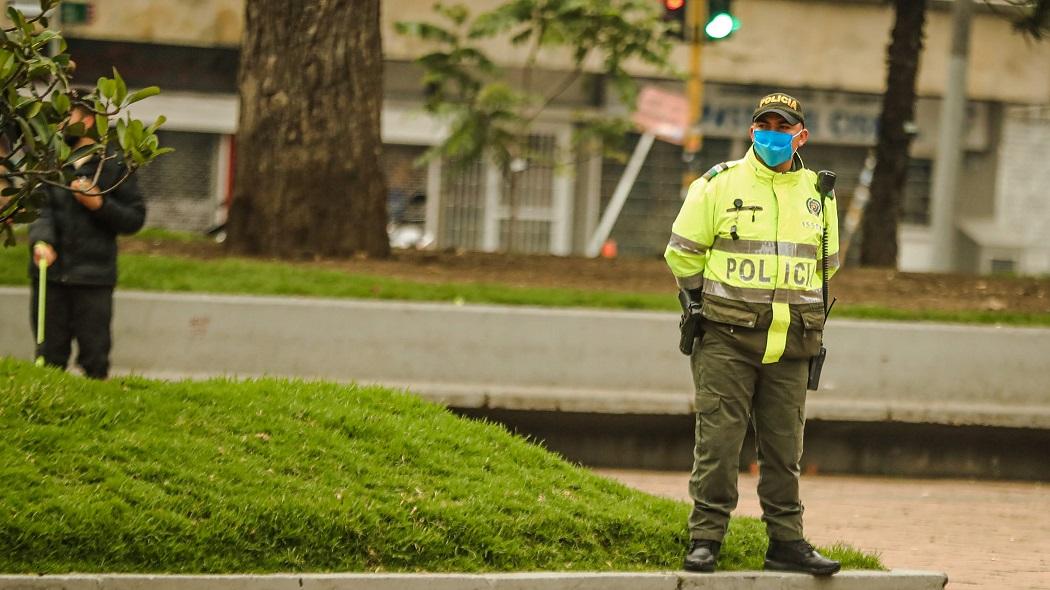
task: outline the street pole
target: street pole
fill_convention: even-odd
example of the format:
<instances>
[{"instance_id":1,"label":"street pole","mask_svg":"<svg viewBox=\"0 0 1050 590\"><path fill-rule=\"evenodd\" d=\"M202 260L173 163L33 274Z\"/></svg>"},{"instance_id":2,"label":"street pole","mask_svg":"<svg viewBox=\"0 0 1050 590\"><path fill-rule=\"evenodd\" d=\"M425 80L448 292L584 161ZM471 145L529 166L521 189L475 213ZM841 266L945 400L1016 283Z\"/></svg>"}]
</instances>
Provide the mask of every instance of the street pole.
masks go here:
<instances>
[{"instance_id":1,"label":"street pole","mask_svg":"<svg viewBox=\"0 0 1050 590\"><path fill-rule=\"evenodd\" d=\"M961 166L966 126L966 94L970 28L972 13L972 0L955 0L953 7L953 29L951 54L949 60L948 75L941 107L931 200L932 271L950 272L955 270L955 212L957 204L958 179Z\"/></svg>"},{"instance_id":2,"label":"street pole","mask_svg":"<svg viewBox=\"0 0 1050 590\"><path fill-rule=\"evenodd\" d=\"M703 24L706 19L706 0L687 0L686 27L690 44L690 68L687 86L687 96L689 103L689 123L683 143L683 160L686 165L682 181L682 192L684 196L690 184L700 175L698 153L702 146L701 120L702 116L703 92L702 71Z\"/></svg>"}]
</instances>

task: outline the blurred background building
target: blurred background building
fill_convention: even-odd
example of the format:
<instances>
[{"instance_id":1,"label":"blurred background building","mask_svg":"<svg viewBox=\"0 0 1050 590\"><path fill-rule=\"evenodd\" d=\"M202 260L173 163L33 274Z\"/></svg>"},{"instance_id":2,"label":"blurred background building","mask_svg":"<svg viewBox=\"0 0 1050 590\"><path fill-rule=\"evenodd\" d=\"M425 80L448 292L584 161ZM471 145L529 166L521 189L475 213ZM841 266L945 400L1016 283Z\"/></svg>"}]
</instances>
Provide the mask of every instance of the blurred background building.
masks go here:
<instances>
[{"instance_id":1,"label":"blurred background building","mask_svg":"<svg viewBox=\"0 0 1050 590\"><path fill-rule=\"evenodd\" d=\"M168 119L160 140L178 151L141 171L140 182L151 201L151 225L198 232L222 220L232 188L236 152L238 47L243 27L244 0L81 0L63 26L80 80L94 80L116 66L131 86L160 85L163 94L136 106L134 116L147 119L163 113ZM893 19L891 6L877 0L736 0L733 7L742 27L731 38L704 47L703 167L742 156L749 144L747 130L755 100L770 90L786 90L802 100L813 139L801 153L809 168L837 170L843 207L856 186L875 136L885 78L885 54ZM385 66L384 155L393 204L420 203L425 225L440 247L495 251L506 248L507 235L515 235L515 250L564 255L582 253L623 170L623 162L598 158L572 158L572 166L533 165L525 174L523 202L517 206L512 233L509 206L501 197L497 171L480 161L465 172L453 173L440 160L416 167L417 158L443 138L444 127L422 111L423 89L414 59L428 48L393 31L395 21L430 19L432 0L387 0L383 4ZM1014 31L1004 15L982 3L972 23L965 157L956 210L960 271L1050 274L1050 169L1039 153L1050 144L1050 44L1031 42ZM931 1L918 85L917 136L913 143L900 232L900 269L920 271L931 268L929 204L940 104L946 78L951 34L950 1ZM681 202L681 147L657 141L611 234L621 255L659 256ZM598 70L570 88L548 112L533 140L537 148L548 153L571 151L573 117L577 112L620 111ZM493 43L488 49L512 79L526 57L520 48ZM680 90L682 83L638 68L642 81ZM552 80L569 62L557 55L541 56ZM475 0L469 7L476 12L498 5L501 0ZM676 48L675 61L683 69L688 62L686 45Z\"/></svg>"}]
</instances>

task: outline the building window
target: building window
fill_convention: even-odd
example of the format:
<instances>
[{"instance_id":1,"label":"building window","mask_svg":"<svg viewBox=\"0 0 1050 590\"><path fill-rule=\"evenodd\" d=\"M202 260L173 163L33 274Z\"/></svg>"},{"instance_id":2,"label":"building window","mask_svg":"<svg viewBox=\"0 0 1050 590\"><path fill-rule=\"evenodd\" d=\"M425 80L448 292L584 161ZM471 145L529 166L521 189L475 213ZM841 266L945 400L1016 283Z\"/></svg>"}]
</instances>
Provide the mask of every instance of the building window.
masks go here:
<instances>
[{"instance_id":1,"label":"building window","mask_svg":"<svg viewBox=\"0 0 1050 590\"><path fill-rule=\"evenodd\" d=\"M465 167L445 161L442 167L441 209L438 245L442 247L453 247L479 251L482 247L482 236L484 229L485 203L486 188L484 163L480 160L475 160Z\"/></svg>"},{"instance_id":2,"label":"building window","mask_svg":"<svg viewBox=\"0 0 1050 590\"><path fill-rule=\"evenodd\" d=\"M218 203L215 193L219 143L222 135L216 134L159 130L157 134L161 146L175 148L174 152L162 156L137 171L136 175L139 187L147 203L148 211L147 220L150 226L186 231L202 231L212 226Z\"/></svg>"},{"instance_id":3,"label":"building window","mask_svg":"<svg viewBox=\"0 0 1050 590\"><path fill-rule=\"evenodd\" d=\"M900 208L900 218L902 222L923 225L928 225L930 221L930 196L932 185L932 173L933 163L930 159L913 159L909 160L907 175Z\"/></svg>"},{"instance_id":4,"label":"building window","mask_svg":"<svg viewBox=\"0 0 1050 590\"><path fill-rule=\"evenodd\" d=\"M557 139L554 135L531 135L529 139L530 158L522 170L515 173L515 193L512 200L509 182L505 183L492 161L476 160L464 167L445 160L442 165L438 246L464 249L538 254L551 252L556 218L555 195Z\"/></svg>"},{"instance_id":5,"label":"building window","mask_svg":"<svg viewBox=\"0 0 1050 590\"><path fill-rule=\"evenodd\" d=\"M993 258L990 262L990 269L992 274L1011 274L1015 272L1016 268L1016 264L1015 260L1009 259L999 259Z\"/></svg>"}]
</instances>

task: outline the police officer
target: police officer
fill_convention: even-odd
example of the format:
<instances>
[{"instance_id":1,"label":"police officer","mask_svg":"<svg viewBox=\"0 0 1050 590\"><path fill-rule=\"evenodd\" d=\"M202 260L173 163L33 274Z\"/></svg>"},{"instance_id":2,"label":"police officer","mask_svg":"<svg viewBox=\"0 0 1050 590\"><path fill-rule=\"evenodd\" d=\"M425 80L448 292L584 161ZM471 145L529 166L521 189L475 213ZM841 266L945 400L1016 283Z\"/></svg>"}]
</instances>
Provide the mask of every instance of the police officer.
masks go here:
<instances>
[{"instance_id":1,"label":"police officer","mask_svg":"<svg viewBox=\"0 0 1050 590\"><path fill-rule=\"evenodd\" d=\"M799 480L809 359L820 350L825 319L822 292L822 238L826 233L829 275L838 267L838 232L834 199L822 199L816 188L817 174L805 168L797 152L809 139L800 101L780 91L763 97L754 111L750 133L753 145L742 159L716 165L690 186L664 256L680 287L695 301L702 301L702 337L691 356L697 414L693 468L689 486L694 505L688 524L692 543L683 565L687 571L713 572L730 516L738 501L737 480L740 453L749 421L754 422L759 470L758 493L770 542L764 568L831 576L841 565L819 554L803 537Z\"/></svg>"}]
</instances>

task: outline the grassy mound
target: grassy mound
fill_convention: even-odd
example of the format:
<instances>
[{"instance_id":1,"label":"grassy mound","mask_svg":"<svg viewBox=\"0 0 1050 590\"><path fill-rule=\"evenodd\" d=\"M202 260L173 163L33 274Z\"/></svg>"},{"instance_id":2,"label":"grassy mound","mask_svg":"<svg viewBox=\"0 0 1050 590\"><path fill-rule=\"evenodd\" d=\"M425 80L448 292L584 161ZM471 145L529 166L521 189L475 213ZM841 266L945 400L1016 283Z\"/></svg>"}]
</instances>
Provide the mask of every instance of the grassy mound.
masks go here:
<instances>
[{"instance_id":1,"label":"grassy mound","mask_svg":"<svg viewBox=\"0 0 1050 590\"><path fill-rule=\"evenodd\" d=\"M0 573L110 572L445 571L580 570L637 570L678 569L685 542L686 505L637 492L581 469L493 424L466 420L408 394L381 388L279 380L165 383L135 378L95 382L8 359L0 359L0 482ZM734 520L721 563L724 569L760 569L765 540L761 522L744 518ZM879 568L878 559L841 547L829 551L854 568Z\"/></svg>"}]
</instances>

